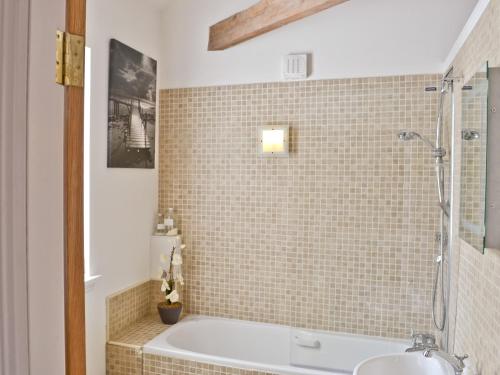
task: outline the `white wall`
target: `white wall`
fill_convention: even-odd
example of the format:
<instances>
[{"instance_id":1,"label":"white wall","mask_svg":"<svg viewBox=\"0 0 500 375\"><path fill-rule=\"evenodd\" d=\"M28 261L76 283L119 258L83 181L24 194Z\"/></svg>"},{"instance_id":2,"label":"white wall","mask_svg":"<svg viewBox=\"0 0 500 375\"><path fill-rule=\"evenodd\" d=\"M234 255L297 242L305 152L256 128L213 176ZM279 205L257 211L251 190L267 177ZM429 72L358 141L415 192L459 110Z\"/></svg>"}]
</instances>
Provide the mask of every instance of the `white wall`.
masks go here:
<instances>
[{"instance_id":1,"label":"white wall","mask_svg":"<svg viewBox=\"0 0 500 375\"><path fill-rule=\"evenodd\" d=\"M29 333L30 369L32 375L61 375L65 374L64 329L64 276L63 255L64 251L63 236L63 184L64 88L54 83L54 67L55 29L64 29L65 21L65 0L51 0L49 1L31 1L30 10L29 88L28 97L28 265Z\"/></svg>"},{"instance_id":2,"label":"white wall","mask_svg":"<svg viewBox=\"0 0 500 375\"><path fill-rule=\"evenodd\" d=\"M241 83L277 81L281 79L281 59L283 55L296 52L309 52L313 54L313 79L378 76L405 74L441 73L443 64L453 44L463 27L477 0L456 0L451 7L448 0L423 0L419 1L401 0L353 0L263 35L225 51L207 52L209 26L255 3L255 0L168 0L163 16L163 60L165 64L161 80L162 88L185 87Z\"/></svg>"},{"instance_id":3,"label":"white wall","mask_svg":"<svg viewBox=\"0 0 500 375\"><path fill-rule=\"evenodd\" d=\"M91 273L103 275L91 291L86 292L87 359L88 375L105 375L105 296L137 282L149 279L149 242L153 228L157 203L157 170L135 169L110 169L106 168L107 150L107 110L108 82L109 39L115 38L157 60L159 69L161 31L160 24L160 12L141 1L131 0L87 0L87 44L92 50L91 122L90 201L90 231Z\"/></svg>"}]
</instances>

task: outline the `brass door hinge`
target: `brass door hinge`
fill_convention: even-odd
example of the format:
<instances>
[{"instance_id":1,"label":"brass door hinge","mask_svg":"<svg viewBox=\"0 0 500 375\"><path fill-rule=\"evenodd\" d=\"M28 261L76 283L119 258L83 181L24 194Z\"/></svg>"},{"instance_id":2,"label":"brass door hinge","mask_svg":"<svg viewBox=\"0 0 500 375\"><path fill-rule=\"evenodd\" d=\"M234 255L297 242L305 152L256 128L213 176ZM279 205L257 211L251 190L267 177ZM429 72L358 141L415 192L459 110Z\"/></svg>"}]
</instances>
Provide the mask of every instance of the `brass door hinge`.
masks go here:
<instances>
[{"instance_id":1,"label":"brass door hinge","mask_svg":"<svg viewBox=\"0 0 500 375\"><path fill-rule=\"evenodd\" d=\"M56 83L66 86L70 86L83 87L84 79L84 56L85 44L83 36L76 35L61 31L58 30L56 34Z\"/></svg>"}]
</instances>

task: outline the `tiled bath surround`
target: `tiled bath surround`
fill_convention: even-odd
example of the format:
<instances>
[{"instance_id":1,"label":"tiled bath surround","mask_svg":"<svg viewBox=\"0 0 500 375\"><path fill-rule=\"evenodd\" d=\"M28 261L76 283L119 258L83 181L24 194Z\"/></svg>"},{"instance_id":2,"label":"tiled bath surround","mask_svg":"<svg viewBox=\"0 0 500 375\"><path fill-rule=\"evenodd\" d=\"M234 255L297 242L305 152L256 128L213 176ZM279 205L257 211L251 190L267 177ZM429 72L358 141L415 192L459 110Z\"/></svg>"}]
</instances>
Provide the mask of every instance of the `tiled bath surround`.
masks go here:
<instances>
[{"instance_id":1,"label":"tiled bath surround","mask_svg":"<svg viewBox=\"0 0 500 375\"><path fill-rule=\"evenodd\" d=\"M140 349L135 348L123 345L109 344L106 345L106 375L143 375L143 356Z\"/></svg>"},{"instance_id":2,"label":"tiled bath surround","mask_svg":"<svg viewBox=\"0 0 500 375\"><path fill-rule=\"evenodd\" d=\"M239 369L206 364L190 361L148 354L144 354L143 364L144 366L144 370L143 375L274 375L270 373L257 371Z\"/></svg>"},{"instance_id":3,"label":"tiled bath surround","mask_svg":"<svg viewBox=\"0 0 500 375\"><path fill-rule=\"evenodd\" d=\"M421 142L402 142L397 139L398 130L409 129L431 137L434 130L437 111L437 94L424 92L425 86L438 84L439 75L422 75L358 79L350 79L162 90L160 97L160 172L159 195L160 210L174 206L187 247L184 270L186 281L184 300L187 312L291 325L300 327L395 337L408 337L411 329L431 330L430 304L436 247L434 240L438 224L432 157ZM290 125L291 129L291 151L289 158L261 158L257 152L259 127L270 124Z\"/></svg>"},{"instance_id":4,"label":"tiled bath surround","mask_svg":"<svg viewBox=\"0 0 500 375\"><path fill-rule=\"evenodd\" d=\"M160 320L156 308L156 304L163 299L160 289L160 282L154 280L138 284L115 294L107 298L107 327L106 362L106 375L143 375L143 359L142 348L144 344L168 328Z\"/></svg>"},{"instance_id":5,"label":"tiled bath surround","mask_svg":"<svg viewBox=\"0 0 500 375\"><path fill-rule=\"evenodd\" d=\"M157 303L163 299L163 294L159 293L161 282L152 280L131 287L114 294L107 299L108 320L107 321L109 335L106 347L106 375L113 375L213 375L272 375L266 372L253 371L213 365L143 353L143 345L152 339L169 327L160 322L156 308Z\"/></svg>"}]
</instances>

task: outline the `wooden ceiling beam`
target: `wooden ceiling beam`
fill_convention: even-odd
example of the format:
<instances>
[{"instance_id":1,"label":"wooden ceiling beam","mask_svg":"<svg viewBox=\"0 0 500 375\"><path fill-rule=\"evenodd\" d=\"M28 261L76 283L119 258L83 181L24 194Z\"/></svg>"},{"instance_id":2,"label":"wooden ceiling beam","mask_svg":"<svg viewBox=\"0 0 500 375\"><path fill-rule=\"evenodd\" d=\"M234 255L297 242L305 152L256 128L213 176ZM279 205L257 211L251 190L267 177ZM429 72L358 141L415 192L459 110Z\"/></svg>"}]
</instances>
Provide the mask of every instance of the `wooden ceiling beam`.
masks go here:
<instances>
[{"instance_id":1,"label":"wooden ceiling beam","mask_svg":"<svg viewBox=\"0 0 500 375\"><path fill-rule=\"evenodd\" d=\"M270 31L337 5L348 0L260 0L258 3L210 27L210 33L208 50L213 51L226 49Z\"/></svg>"}]
</instances>

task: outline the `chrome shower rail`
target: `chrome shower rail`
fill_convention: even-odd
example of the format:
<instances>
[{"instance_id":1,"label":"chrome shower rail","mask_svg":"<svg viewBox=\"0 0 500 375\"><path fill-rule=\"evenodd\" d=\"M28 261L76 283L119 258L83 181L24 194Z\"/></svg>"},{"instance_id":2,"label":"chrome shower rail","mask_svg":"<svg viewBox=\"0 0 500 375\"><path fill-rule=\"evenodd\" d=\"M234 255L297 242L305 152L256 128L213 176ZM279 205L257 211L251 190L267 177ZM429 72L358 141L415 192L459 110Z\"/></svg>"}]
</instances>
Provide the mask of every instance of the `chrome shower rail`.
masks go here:
<instances>
[{"instance_id":1,"label":"chrome shower rail","mask_svg":"<svg viewBox=\"0 0 500 375\"><path fill-rule=\"evenodd\" d=\"M432 157L435 159L435 167L437 188L438 202L440 209L438 242L439 244L439 253L436 259L436 272L433 289L432 298L432 311L433 321L436 328L441 331L445 331L447 323L449 286L445 288L445 249L448 245L448 229L450 213L450 205L445 196L445 177L444 158L446 155L446 151L443 147L444 103L444 98L448 92L453 92L453 85L456 78L452 76L452 68L443 77L441 81L441 87L439 93L439 98L438 111L435 134L435 144L427 138L416 132L405 130L399 132L398 138L403 141L420 140L430 149ZM437 315L437 309L438 289L440 289L441 313L439 317ZM433 90L426 89L426 91L437 91L437 89Z\"/></svg>"}]
</instances>

